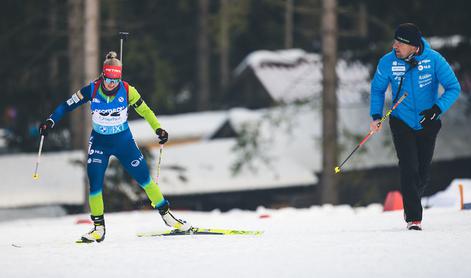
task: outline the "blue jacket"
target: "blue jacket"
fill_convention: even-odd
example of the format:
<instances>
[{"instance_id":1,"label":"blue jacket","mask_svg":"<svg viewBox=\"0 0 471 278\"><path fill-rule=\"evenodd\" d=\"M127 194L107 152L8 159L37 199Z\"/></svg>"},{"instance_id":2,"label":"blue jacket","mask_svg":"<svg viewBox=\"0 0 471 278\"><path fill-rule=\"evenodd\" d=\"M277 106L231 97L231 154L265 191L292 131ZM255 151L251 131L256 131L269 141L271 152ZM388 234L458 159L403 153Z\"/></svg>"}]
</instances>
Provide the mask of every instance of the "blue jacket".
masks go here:
<instances>
[{"instance_id":1,"label":"blue jacket","mask_svg":"<svg viewBox=\"0 0 471 278\"><path fill-rule=\"evenodd\" d=\"M401 120L415 130L419 130L423 128L419 122L422 117L419 113L430 108L435 104L441 109L443 115L457 99L461 90L459 83L455 75L447 61L436 51L430 48L430 45L422 38L424 49L422 53L414 58L418 61L418 66L409 70L410 65L402 59L397 58L394 50L383 56L380 60L371 85L371 94L370 115L383 115L385 93L389 84L392 85L393 99L399 99L406 91L408 95L403 101L392 113L391 115ZM401 90L401 92L397 92L401 76L405 74ZM440 83L444 88L444 93L438 98L438 89Z\"/></svg>"}]
</instances>

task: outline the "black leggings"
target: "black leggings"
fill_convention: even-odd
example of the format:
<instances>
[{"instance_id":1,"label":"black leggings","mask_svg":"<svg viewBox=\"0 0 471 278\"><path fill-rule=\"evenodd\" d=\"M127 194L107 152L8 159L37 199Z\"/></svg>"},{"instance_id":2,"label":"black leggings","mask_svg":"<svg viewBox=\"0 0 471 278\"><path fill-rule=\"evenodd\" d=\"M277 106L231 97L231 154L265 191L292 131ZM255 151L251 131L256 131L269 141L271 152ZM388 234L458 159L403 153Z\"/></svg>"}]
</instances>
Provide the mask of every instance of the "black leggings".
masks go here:
<instances>
[{"instance_id":1,"label":"black leggings","mask_svg":"<svg viewBox=\"0 0 471 278\"><path fill-rule=\"evenodd\" d=\"M427 128L418 131L411 128L402 121L391 116L390 123L394 143L399 161L400 174L401 178L401 192L403 197L403 201L405 217L406 222L422 220L422 211L421 198L429 181L430 173L430 167L434 151L435 143L437 135L441 127L441 120L434 121L432 125Z\"/></svg>"}]
</instances>

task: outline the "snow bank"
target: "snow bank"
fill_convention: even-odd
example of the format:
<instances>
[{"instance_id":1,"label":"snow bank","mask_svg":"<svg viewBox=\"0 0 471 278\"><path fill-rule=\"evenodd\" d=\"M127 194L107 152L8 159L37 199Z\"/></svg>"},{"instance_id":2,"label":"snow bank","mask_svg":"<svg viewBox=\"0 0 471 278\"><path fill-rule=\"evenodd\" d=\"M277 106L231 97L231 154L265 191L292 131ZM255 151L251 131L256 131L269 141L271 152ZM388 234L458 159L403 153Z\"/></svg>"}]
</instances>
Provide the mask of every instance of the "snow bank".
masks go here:
<instances>
[{"instance_id":1,"label":"snow bank","mask_svg":"<svg viewBox=\"0 0 471 278\"><path fill-rule=\"evenodd\" d=\"M145 238L137 238L135 233L166 229L155 211L110 214L106 215L107 227L107 239L100 244L86 245L76 245L73 241L90 229L88 225L75 225L76 220L85 216L70 216L50 219L23 220L0 223L0 271L2 277L98 277L104 278L127 277L185 277L200 278L213 277L236 278L244 277L275 278L347 277L351 278L380 277L386 278L393 277L440 278L444 277L465 278L471 277L471 264L467 263L471 253L471 211L459 211L455 209L431 209L424 212L423 232L406 231L402 211L383 213L380 204L356 209L346 206L334 207L328 206L299 209L286 208L278 210L260 209L255 212L236 210L226 213L214 212L175 212L180 216L201 227L229 228L265 231L264 235L256 237L248 236L217 236Z\"/></svg>"},{"instance_id":2,"label":"snow bank","mask_svg":"<svg viewBox=\"0 0 471 278\"><path fill-rule=\"evenodd\" d=\"M460 199L459 187L460 183L463 186L464 198L463 200L465 204L467 203L471 203L471 179L456 179L443 191L439 192L432 196L427 198L423 198L422 201L423 205L431 207L449 207L459 209L461 204Z\"/></svg>"}]
</instances>

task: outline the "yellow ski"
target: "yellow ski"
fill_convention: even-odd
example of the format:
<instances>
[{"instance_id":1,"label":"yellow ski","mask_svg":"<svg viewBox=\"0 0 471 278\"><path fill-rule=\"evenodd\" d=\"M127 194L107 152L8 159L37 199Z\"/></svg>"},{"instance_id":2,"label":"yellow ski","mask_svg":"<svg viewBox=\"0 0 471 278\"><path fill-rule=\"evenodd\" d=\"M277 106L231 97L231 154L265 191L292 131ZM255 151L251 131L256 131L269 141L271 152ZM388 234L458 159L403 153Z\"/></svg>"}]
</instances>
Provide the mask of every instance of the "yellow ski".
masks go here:
<instances>
[{"instance_id":1,"label":"yellow ski","mask_svg":"<svg viewBox=\"0 0 471 278\"><path fill-rule=\"evenodd\" d=\"M151 232L138 233L136 236L141 237L169 236L192 235L242 235L259 236L263 234L263 231L238 230L226 229L201 228L200 228L192 228L188 231L171 230Z\"/></svg>"}]
</instances>

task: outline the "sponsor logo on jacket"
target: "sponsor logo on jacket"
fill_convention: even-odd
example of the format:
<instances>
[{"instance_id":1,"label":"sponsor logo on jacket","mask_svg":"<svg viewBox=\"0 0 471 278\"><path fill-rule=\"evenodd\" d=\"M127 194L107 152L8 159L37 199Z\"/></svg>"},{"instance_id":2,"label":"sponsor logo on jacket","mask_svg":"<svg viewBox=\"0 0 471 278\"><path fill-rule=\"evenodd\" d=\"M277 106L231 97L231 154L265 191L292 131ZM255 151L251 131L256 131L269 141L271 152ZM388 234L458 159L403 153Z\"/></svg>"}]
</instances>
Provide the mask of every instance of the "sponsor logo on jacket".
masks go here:
<instances>
[{"instance_id":1,"label":"sponsor logo on jacket","mask_svg":"<svg viewBox=\"0 0 471 278\"><path fill-rule=\"evenodd\" d=\"M105 109L95 109L94 108L93 113L98 113L103 116L111 115L114 116L118 114L127 107L117 107L119 108Z\"/></svg>"}]
</instances>

